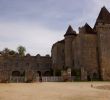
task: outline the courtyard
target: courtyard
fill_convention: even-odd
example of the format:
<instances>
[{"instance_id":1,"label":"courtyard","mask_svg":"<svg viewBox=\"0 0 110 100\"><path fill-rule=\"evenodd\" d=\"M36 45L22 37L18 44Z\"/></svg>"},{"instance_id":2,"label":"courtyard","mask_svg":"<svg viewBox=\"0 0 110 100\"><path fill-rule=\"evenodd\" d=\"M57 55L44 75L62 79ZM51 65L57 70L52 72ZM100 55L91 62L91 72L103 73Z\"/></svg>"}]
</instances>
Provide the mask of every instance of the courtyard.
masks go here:
<instances>
[{"instance_id":1,"label":"courtyard","mask_svg":"<svg viewBox=\"0 0 110 100\"><path fill-rule=\"evenodd\" d=\"M1 83L0 86L0 100L109 100L110 98L110 83L108 82L41 82L43 83L37 82L39 83ZM93 86L90 85L92 84Z\"/></svg>"}]
</instances>

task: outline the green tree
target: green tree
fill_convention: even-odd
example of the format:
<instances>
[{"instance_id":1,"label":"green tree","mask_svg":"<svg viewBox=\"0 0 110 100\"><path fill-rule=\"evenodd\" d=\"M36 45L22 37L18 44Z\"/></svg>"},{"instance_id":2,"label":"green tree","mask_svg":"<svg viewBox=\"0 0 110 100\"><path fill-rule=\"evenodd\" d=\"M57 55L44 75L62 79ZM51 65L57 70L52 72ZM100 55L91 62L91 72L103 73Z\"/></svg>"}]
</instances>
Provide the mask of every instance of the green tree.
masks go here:
<instances>
[{"instance_id":1,"label":"green tree","mask_svg":"<svg viewBox=\"0 0 110 100\"><path fill-rule=\"evenodd\" d=\"M26 48L23 46L19 46L17 49L18 52L20 56L25 56Z\"/></svg>"}]
</instances>

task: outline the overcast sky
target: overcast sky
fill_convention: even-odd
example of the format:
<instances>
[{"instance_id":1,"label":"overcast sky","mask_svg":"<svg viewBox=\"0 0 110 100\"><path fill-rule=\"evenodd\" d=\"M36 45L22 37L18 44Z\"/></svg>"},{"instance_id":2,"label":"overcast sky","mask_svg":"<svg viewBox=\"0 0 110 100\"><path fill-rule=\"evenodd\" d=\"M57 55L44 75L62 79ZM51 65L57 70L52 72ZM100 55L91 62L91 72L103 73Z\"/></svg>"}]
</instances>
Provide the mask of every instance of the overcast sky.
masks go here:
<instances>
[{"instance_id":1,"label":"overcast sky","mask_svg":"<svg viewBox=\"0 0 110 100\"><path fill-rule=\"evenodd\" d=\"M68 25L72 25L73 29L77 31L78 33L78 27L79 27L83 26L86 22L91 25L92 28L98 15L101 8L101 7L106 6L106 7L110 12L110 0L0 0L0 50L3 50L3 48L8 47L8 48L16 50L16 48L20 45L22 45L26 47L27 52L28 52L33 55L35 55L39 53L42 55L51 54L51 50L52 44L64 38L63 36L65 33L67 29Z\"/></svg>"}]
</instances>

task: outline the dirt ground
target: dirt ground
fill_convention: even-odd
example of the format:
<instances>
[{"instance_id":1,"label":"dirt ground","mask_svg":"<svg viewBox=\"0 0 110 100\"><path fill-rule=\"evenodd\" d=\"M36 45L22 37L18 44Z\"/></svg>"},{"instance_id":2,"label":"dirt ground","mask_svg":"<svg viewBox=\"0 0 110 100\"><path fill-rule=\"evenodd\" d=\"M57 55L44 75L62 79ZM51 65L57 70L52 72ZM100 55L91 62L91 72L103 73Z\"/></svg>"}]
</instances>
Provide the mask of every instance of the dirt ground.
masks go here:
<instances>
[{"instance_id":1,"label":"dirt ground","mask_svg":"<svg viewBox=\"0 0 110 100\"><path fill-rule=\"evenodd\" d=\"M49 82L41 83L12 83L0 84L0 100L110 100L110 89L107 89L106 85L107 86L110 88L110 82L92 82L94 83L88 82L58 82L55 83ZM103 87L105 86L106 87L106 88L98 88L102 86ZM94 86L92 87L91 88L91 83Z\"/></svg>"}]
</instances>

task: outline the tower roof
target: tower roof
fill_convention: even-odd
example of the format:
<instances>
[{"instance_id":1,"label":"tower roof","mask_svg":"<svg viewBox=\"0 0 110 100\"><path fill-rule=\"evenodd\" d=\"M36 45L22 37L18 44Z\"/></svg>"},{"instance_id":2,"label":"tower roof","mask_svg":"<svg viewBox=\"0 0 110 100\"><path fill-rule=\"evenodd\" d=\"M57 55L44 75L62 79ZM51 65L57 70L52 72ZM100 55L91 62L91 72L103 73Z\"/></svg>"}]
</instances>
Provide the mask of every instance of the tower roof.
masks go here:
<instances>
[{"instance_id":1,"label":"tower roof","mask_svg":"<svg viewBox=\"0 0 110 100\"><path fill-rule=\"evenodd\" d=\"M76 33L71 26L70 24L64 36L74 35L78 35Z\"/></svg>"},{"instance_id":2,"label":"tower roof","mask_svg":"<svg viewBox=\"0 0 110 100\"><path fill-rule=\"evenodd\" d=\"M93 34L95 34L94 30L88 25L88 24L87 22L84 26L85 32Z\"/></svg>"},{"instance_id":3,"label":"tower roof","mask_svg":"<svg viewBox=\"0 0 110 100\"><path fill-rule=\"evenodd\" d=\"M102 7L98 17L96 21L95 26L99 23L103 23L110 24L110 14L108 10L107 11L106 7Z\"/></svg>"}]
</instances>

